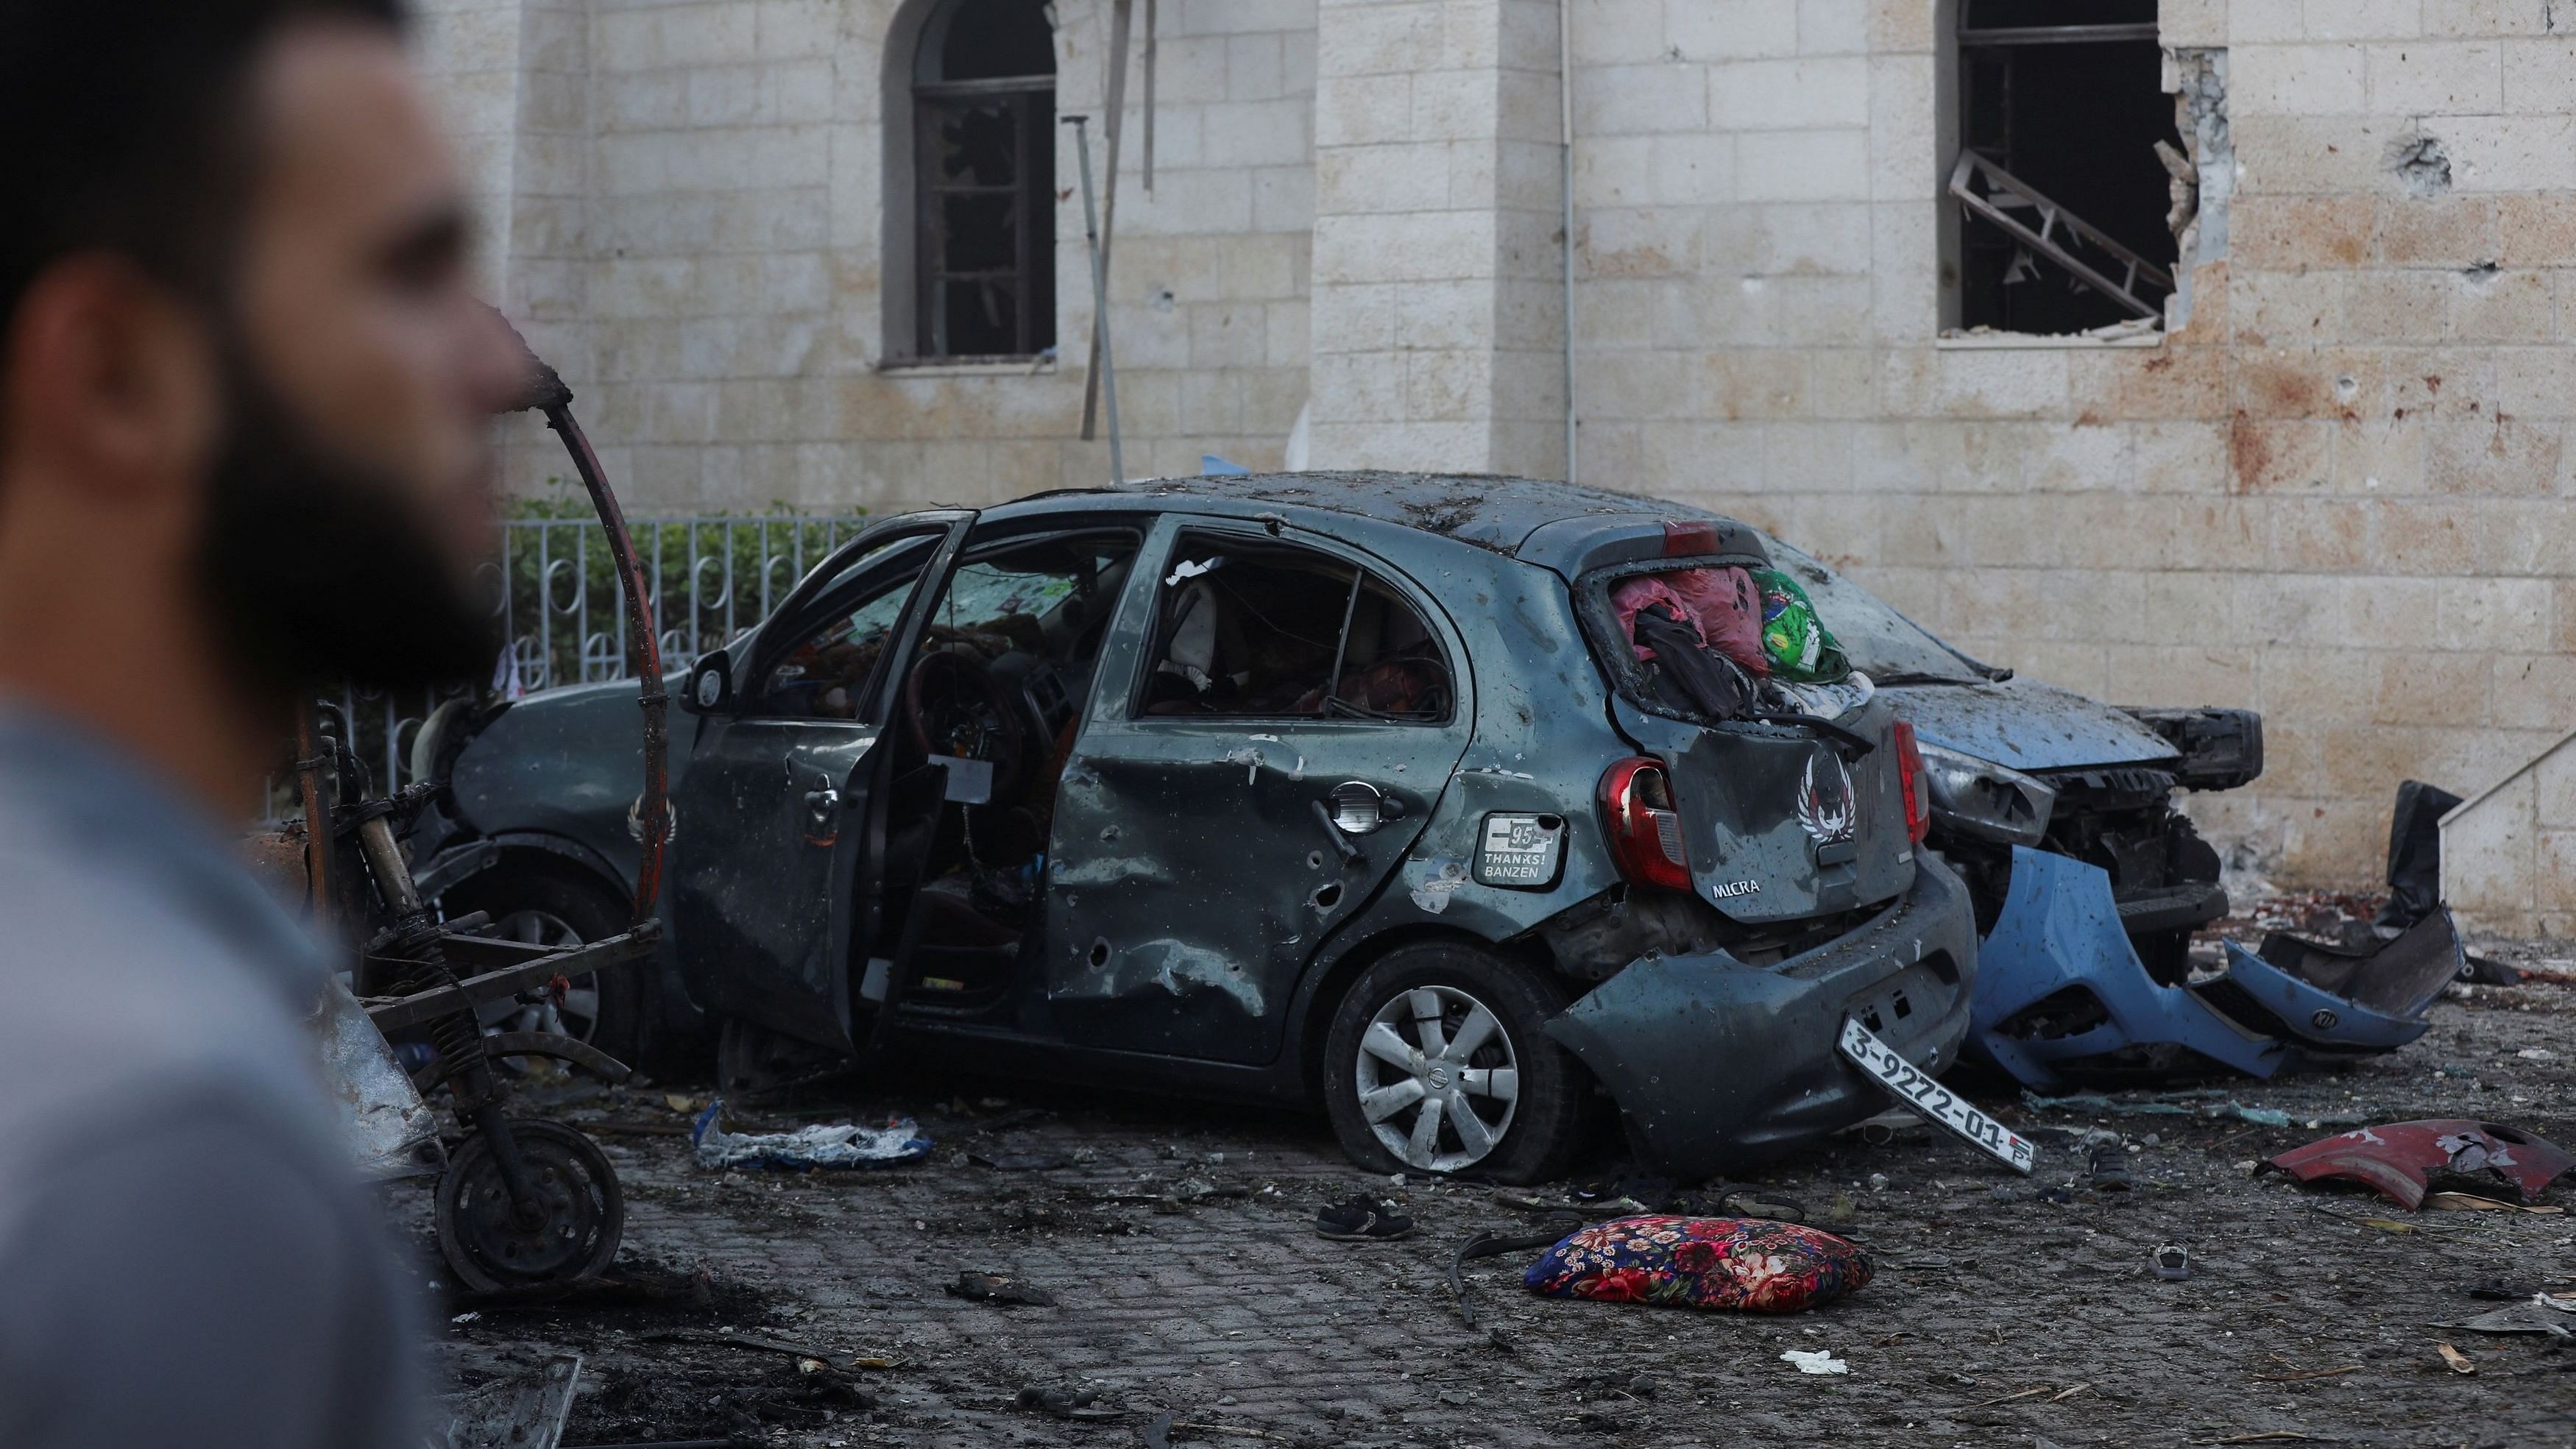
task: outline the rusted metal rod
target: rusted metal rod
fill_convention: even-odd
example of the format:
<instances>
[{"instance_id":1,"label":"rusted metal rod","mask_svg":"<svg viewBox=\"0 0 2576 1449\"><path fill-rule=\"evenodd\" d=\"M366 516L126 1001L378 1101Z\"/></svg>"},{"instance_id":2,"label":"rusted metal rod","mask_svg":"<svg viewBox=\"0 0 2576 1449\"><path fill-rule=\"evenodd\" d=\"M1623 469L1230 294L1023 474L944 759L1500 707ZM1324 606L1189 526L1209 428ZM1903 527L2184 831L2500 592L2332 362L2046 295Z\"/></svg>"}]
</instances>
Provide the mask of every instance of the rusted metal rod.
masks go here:
<instances>
[{"instance_id":1,"label":"rusted metal rod","mask_svg":"<svg viewBox=\"0 0 2576 1449\"><path fill-rule=\"evenodd\" d=\"M295 716L296 772L306 835L305 849L309 906L318 920L330 907L329 864L333 839L332 823L321 794L321 748L312 699L300 699Z\"/></svg>"},{"instance_id":2,"label":"rusted metal rod","mask_svg":"<svg viewBox=\"0 0 2576 1449\"><path fill-rule=\"evenodd\" d=\"M1107 415L1113 483L1124 483L1123 450L1111 341L1106 266L1106 239L1095 200L1085 115L1072 115L1061 118L1061 123L1074 127L1084 201L1095 306L1092 332L1096 365L1093 374L1101 383Z\"/></svg>"},{"instance_id":3,"label":"rusted metal rod","mask_svg":"<svg viewBox=\"0 0 2576 1449\"><path fill-rule=\"evenodd\" d=\"M667 708L653 601L623 513L594 450L569 409L575 395L558 373L535 354L496 311L493 320L519 341L528 365L526 393L508 411L532 410L540 413L564 444L599 516L618 573L627 624L627 663L638 679L644 722L644 782L634 810L640 850L632 918L640 924L654 915L671 824L667 795Z\"/></svg>"},{"instance_id":4,"label":"rusted metal rod","mask_svg":"<svg viewBox=\"0 0 2576 1449\"><path fill-rule=\"evenodd\" d=\"M559 391L542 409L548 425L562 439L593 502L606 535L619 577L628 627L628 666L639 681L644 723L644 781L636 812L642 844L632 917L639 923L653 916L670 829L667 795L667 702L652 605L645 576L620 507L594 451L570 410L571 390L558 384Z\"/></svg>"}]
</instances>

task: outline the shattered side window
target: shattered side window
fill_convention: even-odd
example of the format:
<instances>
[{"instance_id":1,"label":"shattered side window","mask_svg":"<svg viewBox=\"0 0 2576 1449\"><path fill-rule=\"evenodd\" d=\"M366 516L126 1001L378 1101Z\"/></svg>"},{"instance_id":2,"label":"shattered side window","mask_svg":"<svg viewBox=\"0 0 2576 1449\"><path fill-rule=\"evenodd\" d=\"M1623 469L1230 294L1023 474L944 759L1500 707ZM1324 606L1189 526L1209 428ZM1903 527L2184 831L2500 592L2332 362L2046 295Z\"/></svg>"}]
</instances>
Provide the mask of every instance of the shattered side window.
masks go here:
<instances>
[{"instance_id":1,"label":"shattered side window","mask_svg":"<svg viewBox=\"0 0 2576 1449\"><path fill-rule=\"evenodd\" d=\"M1987 677L1932 635L1873 594L1808 555L1775 539L1768 542L1775 565L1793 576L1808 593L1818 615L1841 644L1852 666L1882 684L1926 679L1981 684Z\"/></svg>"},{"instance_id":2,"label":"shattered side window","mask_svg":"<svg viewBox=\"0 0 2576 1449\"><path fill-rule=\"evenodd\" d=\"M1121 530L1094 534L1051 535L979 549L955 569L928 622L923 647L965 654L982 664L1088 662L1140 541L1134 532Z\"/></svg>"},{"instance_id":3,"label":"shattered side window","mask_svg":"<svg viewBox=\"0 0 2576 1449\"><path fill-rule=\"evenodd\" d=\"M869 680L930 556L929 539L906 539L869 554L847 572L854 578L874 571L896 553L908 550L917 555L907 567L880 581L857 601L830 607L811 622L762 683L758 713L789 718L854 719L860 715Z\"/></svg>"},{"instance_id":4,"label":"shattered side window","mask_svg":"<svg viewBox=\"0 0 2576 1449\"><path fill-rule=\"evenodd\" d=\"M1076 590L1078 580L1069 573L1024 570L1004 563L974 562L959 567L941 604L939 626L955 630L993 630L1006 626L1007 621L1041 616Z\"/></svg>"},{"instance_id":5,"label":"shattered side window","mask_svg":"<svg viewBox=\"0 0 2576 1449\"><path fill-rule=\"evenodd\" d=\"M1308 717L1439 724L1450 717L1453 680L1440 647L1421 615L1392 588L1347 562L1304 548L1247 544L1244 540L1183 535L1159 594L1154 661L1138 712L1141 716Z\"/></svg>"}]
</instances>

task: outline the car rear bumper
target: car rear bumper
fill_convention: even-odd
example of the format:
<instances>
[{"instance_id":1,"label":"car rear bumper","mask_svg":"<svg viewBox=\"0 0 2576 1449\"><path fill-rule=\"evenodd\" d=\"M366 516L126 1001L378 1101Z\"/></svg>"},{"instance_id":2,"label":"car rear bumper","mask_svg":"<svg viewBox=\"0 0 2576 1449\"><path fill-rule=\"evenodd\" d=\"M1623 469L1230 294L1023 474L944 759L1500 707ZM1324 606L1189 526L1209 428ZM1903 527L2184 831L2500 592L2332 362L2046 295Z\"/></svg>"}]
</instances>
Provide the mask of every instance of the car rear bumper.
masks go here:
<instances>
[{"instance_id":1,"label":"car rear bumper","mask_svg":"<svg viewBox=\"0 0 2576 1449\"><path fill-rule=\"evenodd\" d=\"M1767 968L1746 965L1725 952L1638 959L1548 1023L1547 1033L1581 1060L1617 1101L1642 1150L1658 1170L1695 1181L1762 1162L1872 1115L1890 1104L1886 1093L1837 1051L1842 1021L1856 1016L1918 1067L1934 1073L1951 1065L1969 1025L1977 942L1966 886L1940 861L1920 852L1909 891L1870 921L1826 946Z\"/></svg>"}]
</instances>

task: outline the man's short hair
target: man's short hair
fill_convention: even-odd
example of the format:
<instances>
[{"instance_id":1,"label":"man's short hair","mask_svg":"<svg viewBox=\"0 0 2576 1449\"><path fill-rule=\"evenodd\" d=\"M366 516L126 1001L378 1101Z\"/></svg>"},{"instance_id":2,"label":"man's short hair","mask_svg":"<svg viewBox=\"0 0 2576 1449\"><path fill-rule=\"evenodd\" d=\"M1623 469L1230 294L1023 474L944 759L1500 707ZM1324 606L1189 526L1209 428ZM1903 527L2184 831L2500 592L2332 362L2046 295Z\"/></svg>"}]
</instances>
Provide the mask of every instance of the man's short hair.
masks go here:
<instances>
[{"instance_id":1,"label":"man's short hair","mask_svg":"<svg viewBox=\"0 0 2576 1449\"><path fill-rule=\"evenodd\" d=\"M284 29L300 22L339 20L401 30L406 20L405 0L0 0L0 328L5 328L35 278L64 256L95 250L115 252L190 295L211 298L226 276L232 232L249 178L249 85L262 49Z\"/></svg>"}]
</instances>

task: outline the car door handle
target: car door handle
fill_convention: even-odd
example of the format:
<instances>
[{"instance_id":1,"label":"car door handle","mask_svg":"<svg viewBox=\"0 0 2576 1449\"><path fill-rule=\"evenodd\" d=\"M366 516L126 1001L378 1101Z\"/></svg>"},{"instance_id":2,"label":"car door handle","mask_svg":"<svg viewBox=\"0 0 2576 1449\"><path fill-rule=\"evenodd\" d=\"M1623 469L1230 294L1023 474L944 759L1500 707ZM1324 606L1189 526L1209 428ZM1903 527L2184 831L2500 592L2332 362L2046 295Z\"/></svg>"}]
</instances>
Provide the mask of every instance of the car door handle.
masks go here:
<instances>
[{"instance_id":1,"label":"car door handle","mask_svg":"<svg viewBox=\"0 0 2576 1449\"><path fill-rule=\"evenodd\" d=\"M805 793L805 802L815 814L821 815L837 808L841 802L841 796L836 789L827 786Z\"/></svg>"}]
</instances>

